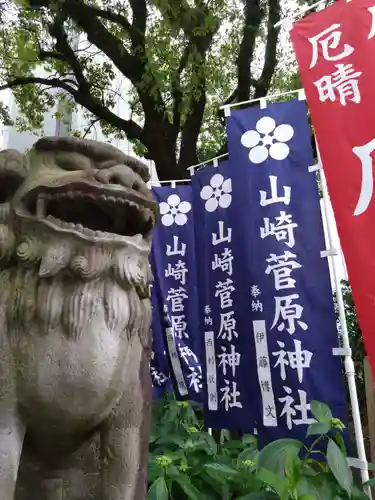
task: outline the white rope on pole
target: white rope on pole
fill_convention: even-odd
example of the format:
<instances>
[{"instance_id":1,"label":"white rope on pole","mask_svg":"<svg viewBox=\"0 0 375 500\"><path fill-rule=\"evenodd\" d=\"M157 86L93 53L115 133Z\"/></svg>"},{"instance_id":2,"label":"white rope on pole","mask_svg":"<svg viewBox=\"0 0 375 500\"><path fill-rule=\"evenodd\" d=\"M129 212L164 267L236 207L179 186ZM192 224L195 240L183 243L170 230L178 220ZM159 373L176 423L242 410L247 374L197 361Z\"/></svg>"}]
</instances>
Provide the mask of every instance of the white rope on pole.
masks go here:
<instances>
[{"instance_id":1,"label":"white rope on pole","mask_svg":"<svg viewBox=\"0 0 375 500\"><path fill-rule=\"evenodd\" d=\"M200 167L211 163L215 164L218 160L228 156L230 155L227 153L223 153L225 154L220 155L205 161L198 164L193 165L188 167L187 169L189 170L191 176L194 175L194 171L195 169Z\"/></svg>"},{"instance_id":2,"label":"white rope on pole","mask_svg":"<svg viewBox=\"0 0 375 500\"><path fill-rule=\"evenodd\" d=\"M150 181L147 183L151 186L169 185L170 184L172 188L176 188L176 184L183 183L189 183L190 181L190 179L175 179L177 180L159 181Z\"/></svg>"},{"instance_id":3,"label":"white rope on pole","mask_svg":"<svg viewBox=\"0 0 375 500\"><path fill-rule=\"evenodd\" d=\"M267 101L271 100L275 98L282 97L293 94L298 94L299 99L301 100L306 98L304 92L305 91L302 88L289 91L278 93L271 95L266 96L259 98L252 99L245 101L237 102L230 104L226 105L222 105L219 109L222 109L228 111L230 110L230 108L255 102Z\"/></svg>"},{"instance_id":4,"label":"white rope on pole","mask_svg":"<svg viewBox=\"0 0 375 500\"><path fill-rule=\"evenodd\" d=\"M305 7L305 8L300 9L295 12L290 16L287 17L282 20L281 20L274 25L274 29L281 26L288 22L289 22L298 17L317 7L321 4L322 4L327 0L319 0L313 4Z\"/></svg>"},{"instance_id":5,"label":"white rope on pole","mask_svg":"<svg viewBox=\"0 0 375 500\"><path fill-rule=\"evenodd\" d=\"M355 435L358 457L361 462L367 463L360 413L355 377L355 369L351 353L349 337L345 313L345 309L340 279L338 273L336 256L330 255L332 269L336 292L336 296L339 312L339 317L341 328L342 341L344 349L346 353L345 358L345 370L348 382L351 406L352 410ZM329 197L328 190L323 168L319 170L323 199L323 207L327 223L327 232L329 247L332 248L333 244L333 234L332 221L329 216ZM367 469L361 469L361 476L363 484L369 480L369 474ZM318 163L322 166L319 150L316 141L318 156ZM366 493L372 498L370 487Z\"/></svg>"},{"instance_id":6,"label":"white rope on pole","mask_svg":"<svg viewBox=\"0 0 375 500\"><path fill-rule=\"evenodd\" d=\"M277 27L283 26L289 31L291 30L293 23L294 20L298 17L321 5L322 4L328 0L318 0L318 1L311 5L307 6L304 8L298 10L290 16L287 17L282 20L278 21L274 26L274 28L279 28ZM351 0L346 0L347 4L351 2Z\"/></svg>"}]
</instances>

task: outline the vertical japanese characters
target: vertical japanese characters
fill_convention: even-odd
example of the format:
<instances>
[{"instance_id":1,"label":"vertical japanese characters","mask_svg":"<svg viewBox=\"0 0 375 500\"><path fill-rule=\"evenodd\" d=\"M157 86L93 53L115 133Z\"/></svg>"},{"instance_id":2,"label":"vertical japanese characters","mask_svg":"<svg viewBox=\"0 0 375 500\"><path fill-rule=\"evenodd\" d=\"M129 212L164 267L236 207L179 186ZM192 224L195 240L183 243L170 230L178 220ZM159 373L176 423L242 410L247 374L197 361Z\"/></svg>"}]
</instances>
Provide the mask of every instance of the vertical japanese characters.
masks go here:
<instances>
[{"instance_id":1,"label":"vertical japanese characters","mask_svg":"<svg viewBox=\"0 0 375 500\"><path fill-rule=\"evenodd\" d=\"M315 421L308 415L310 408L307 393L303 387L304 370L309 369L313 353L302 348L303 340L295 339L295 334L307 332L308 326L303 317L304 308L300 301L300 296L296 291L296 282L295 273L302 267L296 254L289 250L296 246L295 234L298 224L293 221L293 215L280 208L279 214L272 219L268 217L263 217L263 225L260 229L260 239L271 237L275 238L280 249L277 253L270 252L264 263L264 273L272 278L274 290L274 308L273 321L270 327L270 334L276 337L279 350L272 352L273 362L273 369L280 370L278 374L283 382L283 394L279 396L278 401L283 405L279 418L285 418L288 429L292 429L292 425L307 425ZM279 197L278 190L278 177L270 175L268 189L259 191L259 198L260 206L266 211L270 205L283 208L290 205L293 209L292 196L292 190L290 186L282 186L281 190L283 194ZM273 393L270 401L266 407L263 419L266 425L277 425L277 412L276 407L272 405ZM291 387L284 383L287 378L287 370L297 370L299 386ZM273 390L269 372L269 379L259 379L263 398ZM254 331L256 343L260 342L266 331L265 321L262 332L254 327ZM269 362L268 356L263 355L257 359L258 365L266 367ZM260 302L252 300L252 309L257 310L262 306ZM256 289L253 285L252 290L253 298Z\"/></svg>"},{"instance_id":2,"label":"vertical japanese characters","mask_svg":"<svg viewBox=\"0 0 375 500\"><path fill-rule=\"evenodd\" d=\"M305 439L307 426L313 422L310 405L312 398L330 403L336 414L346 420L346 401L339 359L332 354L332 349L338 345L338 339L327 259L321 257L321 251L325 249L325 243L315 174L309 171L313 158L306 106L303 101L292 101L270 104L265 108L233 109L227 120L229 152L232 159L233 213L244 214L239 220L238 229L242 236L243 298L248 302L248 334L253 339L254 363L257 368L256 380L260 397L260 413L257 423L260 444L282 437ZM242 389L241 398L247 397Z\"/></svg>"},{"instance_id":3,"label":"vertical japanese characters","mask_svg":"<svg viewBox=\"0 0 375 500\"><path fill-rule=\"evenodd\" d=\"M199 335L198 310L198 301L194 291L197 287L195 268L194 228L191 201L191 188L187 186L173 189L168 187L154 188L154 196L158 199L161 213L161 220L155 231L152 250L152 257L155 264L154 276L162 298L166 348L169 356L171 369L178 395L199 401L202 396L202 373L197 336Z\"/></svg>"},{"instance_id":4,"label":"vertical japanese characters","mask_svg":"<svg viewBox=\"0 0 375 500\"><path fill-rule=\"evenodd\" d=\"M224 161L216 167L206 167L195 174L192 180L192 186L194 197L198 277L201 313L204 331L206 402L205 421L207 426L226 428L238 428L254 431L255 413L257 406L257 397L253 395L257 385L247 382L246 377L255 380L255 364L250 362L253 354L248 333L249 318L243 306L244 301L241 277L242 269L239 251L241 244L241 236L236 227L237 222L231 210L232 196L231 165Z\"/></svg>"},{"instance_id":5,"label":"vertical japanese characters","mask_svg":"<svg viewBox=\"0 0 375 500\"><path fill-rule=\"evenodd\" d=\"M218 172L217 167L209 170L212 175L207 185L202 187L200 193L201 199L205 201L206 217L215 216L215 231L209 232L209 270L211 274L211 291L204 306L204 316L208 398L208 407L209 411L216 411L221 404L226 412L235 407L242 408L241 397L236 378L236 370L239 366L241 361L241 354L236 351L238 336L233 297L235 289L233 277L232 228L228 226L226 218L221 216L221 212L229 207L231 202L231 179Z\"/></svg>"}]
</instances>

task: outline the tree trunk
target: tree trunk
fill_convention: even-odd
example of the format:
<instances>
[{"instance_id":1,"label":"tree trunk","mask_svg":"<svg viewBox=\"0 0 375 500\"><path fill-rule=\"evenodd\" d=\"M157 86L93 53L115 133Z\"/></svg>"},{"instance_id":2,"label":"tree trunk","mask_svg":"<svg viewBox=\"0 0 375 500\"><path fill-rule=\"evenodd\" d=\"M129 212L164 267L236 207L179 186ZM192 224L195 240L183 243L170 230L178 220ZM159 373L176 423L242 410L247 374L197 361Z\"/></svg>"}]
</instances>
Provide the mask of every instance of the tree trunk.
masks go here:
<instances>
[{"instance_id":1,"label":"tree trunk","mask_svg":"<svg viewBox=\"0 0 375 500\"><path fill-rule=\"evenodd\" d=\"M168 181L188 178L189 174L187 170L180 167L177 162L176 153L176 143L177 135L171 124L166 120L146 120L144 131L144 142L148 151L147 158L154 160L159 181Z\"/></svg>"}]
</instances>

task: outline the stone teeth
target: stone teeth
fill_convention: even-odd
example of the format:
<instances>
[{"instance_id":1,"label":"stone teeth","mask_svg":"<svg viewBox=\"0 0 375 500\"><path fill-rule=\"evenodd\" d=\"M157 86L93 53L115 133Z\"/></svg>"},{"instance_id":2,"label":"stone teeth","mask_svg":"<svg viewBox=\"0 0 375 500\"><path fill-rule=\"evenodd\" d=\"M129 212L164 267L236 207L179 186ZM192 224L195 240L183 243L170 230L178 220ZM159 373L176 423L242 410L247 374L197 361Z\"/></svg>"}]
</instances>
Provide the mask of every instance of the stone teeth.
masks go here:
<instances>
[{"instance_id":1,"label":"stone teeth","mask_svg":"<svg viewBox=\"0 0 375 500\"><path fill-rule=\"evenodd\" d=\"M37 199L36 210L36 216L40 218L45 217L46 213L46 199L44 195L43 194L39 194Z\"/></svg>"},{"instance_id":2,"label":"stone teeth","mask_svg":"<svg viewBox=\"0 0 375 500\"><path fill-rule=\"evenodd\" d=\"M81 224L77 224L76 226L75 224L75 229L82 232L84 228L83 227Z\"/></svg>"},{"instance_id":3,"label":"stone teeth","mask_svg":"<svg viewBox=\"0 0 375 500\"><path fill-rule=\"evenodd\" d=\"M140 243L141 242L143 238L142 234L138 233L139 234L136 234L133 238L136 243Z\"/></svg>"}]
</instances>

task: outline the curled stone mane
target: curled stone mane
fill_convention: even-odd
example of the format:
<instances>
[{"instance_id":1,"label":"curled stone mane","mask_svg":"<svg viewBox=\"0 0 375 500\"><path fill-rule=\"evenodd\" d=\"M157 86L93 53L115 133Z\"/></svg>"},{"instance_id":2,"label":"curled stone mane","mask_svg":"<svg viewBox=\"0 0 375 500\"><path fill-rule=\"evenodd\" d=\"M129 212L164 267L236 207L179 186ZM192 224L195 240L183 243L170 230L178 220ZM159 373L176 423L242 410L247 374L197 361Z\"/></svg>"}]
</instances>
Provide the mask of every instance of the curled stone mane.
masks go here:
<instances>
[{"instance_id":1,"label":"curled stone mane","mask_svg":"<svg viewBox=\"0 0 375 500\"><path fill-rule=\"evenodd\" d=\"M68 238L64 241L59 237L50 237L44 239L38 234L32 232L22 237L16 248L14 267L0 273L2 288L0 292L0 303L14 304L6 310L8 324L16 326L15 331L34 332L27 325L38 325L36 335L43 335L52 329L59 328L65 336L76 340L90 327L93 320L101 322L111 331L117 334L125 332L128 337L139 332L143 346L148 347L149 339L143 323L147 325L150 319L151 310L148 298L148 292L151 275L147 254L140 254L128 249L111 248L105 245L85 245Z\"/></svg>"}]
</instances>

